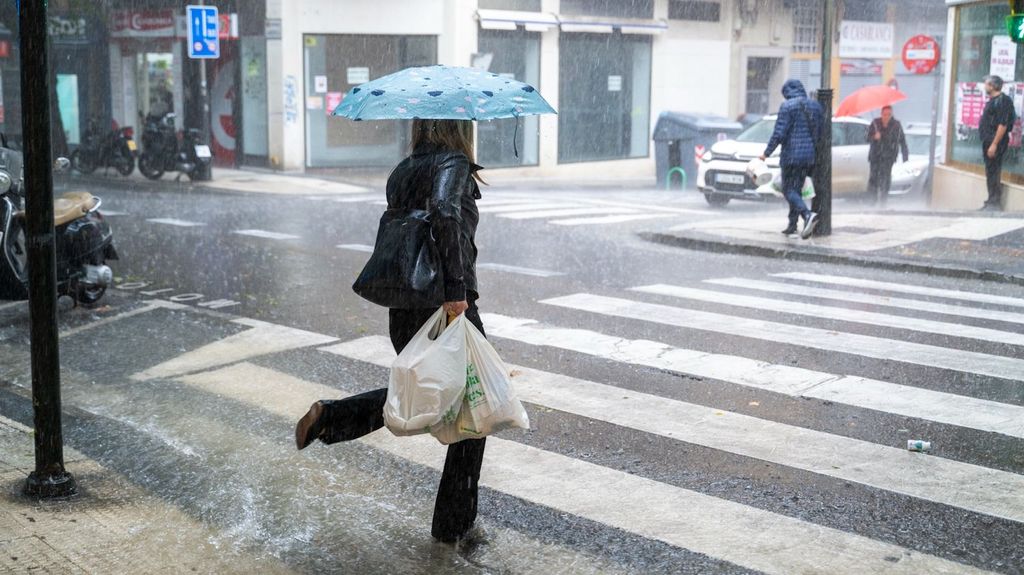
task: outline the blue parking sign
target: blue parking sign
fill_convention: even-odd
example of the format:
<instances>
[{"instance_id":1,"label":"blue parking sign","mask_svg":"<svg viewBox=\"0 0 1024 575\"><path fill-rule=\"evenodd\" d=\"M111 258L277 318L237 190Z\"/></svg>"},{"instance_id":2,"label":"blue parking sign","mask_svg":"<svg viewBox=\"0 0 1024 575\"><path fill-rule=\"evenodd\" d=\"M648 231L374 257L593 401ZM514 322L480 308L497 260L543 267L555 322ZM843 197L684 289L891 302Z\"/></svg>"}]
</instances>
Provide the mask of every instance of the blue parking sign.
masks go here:
<instances>
[{"instance_id":1,"label":"blue parking sign","mask_svg":"<svg viewBox=\"0 0 1024 575\"><path fill-rule=\"evenodd\" d=\"M190 5L186 7L187 22L188 58L201 59L214 59L219 58L220 49L219 44L219 18L217 6L202 6Z\"/></svg>"}]
</instances>

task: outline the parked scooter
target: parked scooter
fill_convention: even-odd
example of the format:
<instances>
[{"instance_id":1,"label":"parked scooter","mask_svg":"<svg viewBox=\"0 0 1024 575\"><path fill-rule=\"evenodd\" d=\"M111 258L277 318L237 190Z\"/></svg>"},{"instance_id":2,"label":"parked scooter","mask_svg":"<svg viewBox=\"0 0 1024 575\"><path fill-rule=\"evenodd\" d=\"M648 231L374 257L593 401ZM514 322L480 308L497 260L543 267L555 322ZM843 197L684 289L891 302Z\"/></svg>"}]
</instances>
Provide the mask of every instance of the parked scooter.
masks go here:
<instances>
[{"instance_id":1,"label":"parked scooter","mask_svg":"<svg viewBox=\"0 0 1024 575\"><path fill-rule=\"evenodd\" d=\"M139 169L144 176L152 180L160 179L166 171L179 171L179 178L183 174L194 180L199 172L208 168L212 160L212 154L209 146L201 143L200 130L190 128L185 130L180 142L175 127L175 114L169 113L161 117L147 116L142 138L143 150L139 158Z\"/></svg>"},{"instance_id":2,"label":"parked scooter","mask_svg":"<svg viewBox=\"0 0 1024 575\"><path fill-rule=\"evenodd\" d=\"M114 167L122 176L128 176L134 171L137 146L134 140L134 130L131 126L120 128L114 122L112 129L104 133L99 127L100 122L93 118L84 134L81 143L71 156L72 167L83 174L91 173L100 167Z\"/></svg>"},{"instance_id":3,"label":"parked scooter","mask_svg":"<svg viewBox=\"0 0 1024 575\"><path fill-rule=\"evenodd\" d=\"M68 295L79 303L89 306L99 301L113 281L113 271L105 264L109 260L117 260L118 256L112 242L112 231L99 211L101 199L86 192L70 192L54 200L54 219L56 242L58 295ZM22 178L23 159L21 153L7 148L7 143L4 137L0 151L0 299L23 300L28 298L27 249L24 203L25 188ZM72 165L68 159L60 158L55 165L57 171L66 171Z\"/></svg>"}]
</instances>

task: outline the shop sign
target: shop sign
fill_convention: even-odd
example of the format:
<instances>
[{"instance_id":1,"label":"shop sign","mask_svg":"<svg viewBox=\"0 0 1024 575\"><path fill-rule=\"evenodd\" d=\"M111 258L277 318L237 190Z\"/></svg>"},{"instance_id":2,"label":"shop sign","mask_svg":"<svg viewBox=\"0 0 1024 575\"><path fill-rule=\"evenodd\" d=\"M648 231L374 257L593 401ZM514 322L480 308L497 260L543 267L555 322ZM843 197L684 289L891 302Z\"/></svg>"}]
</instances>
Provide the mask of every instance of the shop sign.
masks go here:
<instances>
[{"instance_id":1,"label":"shop sign","mask_svg":"<svg viewBox=\"0 0 1024 575\"><path fill-rule=\"evenodd\" d=\"M939 45L932 37L924 35L917 35L908 40L903 47L902 60L906 69L915 74L922 75L930 73L938 64L940 57L940 50Z\"/></svg>"},{"instance_id":2,"label":"shop sign","mask_svg":"<svg viewBox=\"0 0 1024 575\"><path fill-rule=\"evenodd\" d=\"M77 44L86 44L90 41L88 34L87 22L85 18L75 18L56 15L48 17L48 34L56 43Z\"/></svg>"},{"instance_id":3,"label":"shop sign","mask_svg":"<svg viewBox=\"0 0 1024 575\"><path fill-rule=\"evenodd\" d=\"M889 23L867 22L844 20L840 27L840 40L839 57L844 58L881 59L889 59L893 57L894 34L894 26Z\"/></svg>"},{"instance_id":4,"label":"shop sign","mask_svg":"<svg viewBox=\"0 0 1024 575\"><path fill-rule=\"evenodd\" d=\"M136 38L140 37L159 38L172 38L176 36L176 22L174 10L161 10L123 11L114 12L111 17L110 33L111 37L120 38Z\"/></svg>"},{"instance_id":5,"label":"shop sign","mask_svg":"<svg viewBox=\"0 0 1024 575\"><path fill-rule=\"evenodd\" d=\"M990 74L999 76L1006 82L1011 82L1015 80L1017 45L1007 36L994 36L992 39L992 46L990 64Z\"/></svg>"},{"instance_id":6,"label":"shop sign","mask_svg":"<svg viewBox=\"0 0 1024 575\"><path fill-rule=\"evenodd\" d=\"M856 60L845 60L841 62L840 69L842 75L849 76L881 76L883 71L882 65L873 60L864 60L858 59Z\"/></svg>"},{"instance_id":7,"label":"shop sign","mask_svg":"<svg viewBox=\"0 0 1024 575\"><path fill-rule=\"evenodd\" d=\"M265 20L265 36L267 40L280 40L282 37L282 22L280 18L274 18Z\"/></svg>"},{"instance_id":8,"label":"shop sign","mask_svg":"<svg viewBox=\"0 0 1024 575\"><path fill-rule=\"evenodd\" d=\"M370 81L369 76L369 67L349 67L346 71L346 80L349 85L358 85L366 83Z\"/></svg>"}]
</instances>

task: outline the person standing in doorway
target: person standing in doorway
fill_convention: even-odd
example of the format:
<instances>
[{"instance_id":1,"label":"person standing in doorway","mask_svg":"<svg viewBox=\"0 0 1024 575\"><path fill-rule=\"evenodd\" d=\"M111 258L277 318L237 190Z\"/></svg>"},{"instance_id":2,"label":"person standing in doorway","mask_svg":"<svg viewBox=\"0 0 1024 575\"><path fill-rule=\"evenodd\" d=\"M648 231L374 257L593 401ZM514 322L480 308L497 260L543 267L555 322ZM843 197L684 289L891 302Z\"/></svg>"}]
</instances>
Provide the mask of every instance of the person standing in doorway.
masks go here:
<instances>
[{"instance_id":1,"label":"person standing in doorway","mask_svg":"<svg viewBox=\"0 0 1024 575\"><path fill-rule=\"evenodd\" d=\"M893 118L893 110L891 106L884 106L881 111L881 117L874 120L869 128L868 139L870 143L869 160L870 165L869 192L874 195L876 205L885 207L891 185L892 169L900 151L904 162L909 160L909 151L904 131L899 121Z\"/></svg>"},{"instance_id":2,"label":"person standing in doorway","mask_svg":"<svg viewBox=\"0 0 1024 575\"><path fill-rule=\"evenodd\" d=\"M981 209L986 211L1002 209L1001 173L1003 160L1009 144L1009 132L1012 130L1016 117L1013 101L1010 97L1002 93L1003 81L999 76L991 75L984 78L985 91L989 98L980 120L979 131L984 157L988 197Z\"/></svg>"},{"instance_id":3,"label":"person standing in doorway","mask_svg":"<svg viewBox=\"0 0 1024 575\"><path fill-rule=\"evenodd\" d=\"M782 92L786 99L780 107L773 134L764 152L760 157L763 162L781 145L780 165L782 170L783 192L790 207L788 226L782 233L788 236L796 233L799 218L803 218L804 226L800 236L805 239L809 238L818 223L818 216L809 209L802 198L801 192L806 179L813 174L816 160L816 149L820 139L823 123L823 110L817 102L809 99L801 81L791 78L783 85Z\"/></svg>"}]
</instances>

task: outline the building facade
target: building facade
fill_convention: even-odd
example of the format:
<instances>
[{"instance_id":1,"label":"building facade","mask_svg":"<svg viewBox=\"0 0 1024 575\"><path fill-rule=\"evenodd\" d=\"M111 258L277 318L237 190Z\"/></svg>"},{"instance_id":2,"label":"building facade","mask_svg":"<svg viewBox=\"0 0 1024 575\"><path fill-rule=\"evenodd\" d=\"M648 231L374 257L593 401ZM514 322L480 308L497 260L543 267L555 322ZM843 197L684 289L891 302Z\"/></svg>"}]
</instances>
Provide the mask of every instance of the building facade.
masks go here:
<instances>
[{"instance_id":1,"label":"building facade","mask_svg":"<svg viewBox=\"0 0 1024 575\"><path fill-rule=\"evenodd\" d=\"M933 203L935 207L953 209L978 209L987 197L984 172L984 162L978 128L981 113L987 100L982 84L985 75L994 74L1005 79L1004 92L1013 98L1017 111L1017 121L1010 135L1010 146L1003 164L1004 210L1024 211L1024 151L1022 147L1021 117L1024 113L1024 70L1020 67L1024 59L1024 48L1010 41L1004 18L1010 13L1007 1L963 0L947 0L949 12L949 35L951 39L947 46L946 79L945 89L948 99L943 114L948 130L943 152L944 162L937 167L934 180Z\"/></svg>"}]
</instances>

